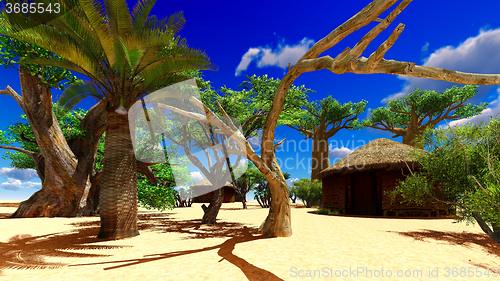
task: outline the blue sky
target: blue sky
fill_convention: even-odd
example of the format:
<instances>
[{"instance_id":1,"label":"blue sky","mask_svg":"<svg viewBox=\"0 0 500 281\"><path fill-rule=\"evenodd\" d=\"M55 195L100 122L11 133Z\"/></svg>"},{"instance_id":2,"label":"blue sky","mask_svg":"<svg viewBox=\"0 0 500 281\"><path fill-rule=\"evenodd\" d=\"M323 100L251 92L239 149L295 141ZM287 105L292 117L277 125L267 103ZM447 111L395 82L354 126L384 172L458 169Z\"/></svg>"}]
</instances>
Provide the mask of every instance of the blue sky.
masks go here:
<instances>
[{"instance_id":1,"label":"blue sky","mask_svg":"<svg viewBox=\"0 0 500 281\"><path fill-rule=\"evenodd\" d=\"M248 74L268 74L273 77L282 77L284 73L282 66L291 62L314 41L320 39L371 1L301 1L230 1L216 0L210 1L158 1L153 13L162 16L183 10L187 22L181 34L187 39L189 45L206 52L217 69L203 73L217 87L225 85L236 89ZM500 30L500 1L417 0L413 2L398 18L393 26L400 22L406 24L405 30L395 45L387 54L385 58L412 61L419 63L467 71L500 73ZM303 84L317 92L310 95L311 100L318 99L331 95L342 102L367 100L369 109L383 105L383 99L398 94L403 94L416 87L442 89L449 85L426 80L404 79L388 75L335 75L326 71L304 74L296 83ZM291 173L294 178L308 177L307 160L311 157L307 144L299 134L289 128L277 128L277 139L286 138L289 143L299 142L278 153L282 160L288 159L285 170ZM354 131L342 131L332 138L332 159L372 139L391 136L371 129ZM17 121L21 111L13 100L5 96L0 96L0 130ZM474 102L485 101L492 104L479 118L500 113L499 94L497 87L484 87ZM24 198L35 190L28 183L25 188L0 188L0 199L13 198ZM0 88L10 85L19 91L19 86L16 69L0 69ZM365 28L349 37L327 53L333 55L356 42L369 29ZM365 55L369 54L389 35L386 31L370 46ZM13 183L14 178L0 171L0 183ZM0 160L0 167L9 167L9 161ZM251 60L241 60L246 53ZM240 64L239 75L234 75ZM26 182L36 181L33 177Z\"/></svg>"}]
</instances>

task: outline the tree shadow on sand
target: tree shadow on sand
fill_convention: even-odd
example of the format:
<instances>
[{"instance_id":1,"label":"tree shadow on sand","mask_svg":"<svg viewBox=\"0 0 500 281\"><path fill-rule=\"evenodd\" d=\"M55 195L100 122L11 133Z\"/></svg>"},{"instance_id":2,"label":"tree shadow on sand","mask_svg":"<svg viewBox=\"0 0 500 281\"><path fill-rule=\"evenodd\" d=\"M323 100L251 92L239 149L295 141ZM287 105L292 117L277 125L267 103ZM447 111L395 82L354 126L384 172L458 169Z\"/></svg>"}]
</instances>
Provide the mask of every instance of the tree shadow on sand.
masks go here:
<instances>
[{"instance_id":1,"label":"tree shadow on sand","mask_svg":"<svg viewBox=\"0 0 500 281\"><path fill-rule=\"evenodd\" d=\"M475 245L480 247L484 250L493 255L500 257L500 244L497 243L485 234L474 233L468 232L446 232L431 230L425 230L420 231L396 232L395 233L421 241L430 240L435 240L439 241L446 242L453 245L459 245L463 246L468 247ZM500 267L494 268L486 264L470 263L483 268L491 271L495 273L500 274Z\"/></svg>"},{"instance_id":2,"label":"tree shadow on sand","mask_svg":"<svg viewBox=\"0 0 500 281\"><path fill-rule=\"evenodd\" d=\"M45 258L56 257L88 257L86 258L109 256L104 254L81 253L71 252L75 250L93 250L121 248L124 246L95 245L91 243L104 241L96 238L98 232L98 228L93 227L79 229L75 232L67 233L55 233L37 236L23 235L17 235L11 238L6 243L0 242L0 273L2 269L35 269L58 268L66 265L62 263L45 262Z\"/></svg>"},{"instance_id":3,"label":"tree shadow on sand","mask_svg":"<svg viewBox=\"0 0 500 281\"><path fill-rule=\"evenodd\" d=\"M138 226L140 230L144 230L164 232L173 232L185 234L184 239L229 238L223 243L213 246L190 250L178 251L167 253L154 254L134 259L121 260L81 264L75 264L69 266L102 265L107 264L111 266L103 268L109 270L131 266L186 255L209 251L218 249L218 255L222 258L219 262L226 260L239 268L244 273L248 280L255 281L265 280L268 281L283 280L272 273L256 266L233 254L236 244L265 239L258 232L258 228L250 228L238 223L224 222L220 222L214 225L201 225L201 220L175 220L170 218L168 214L143 214L139 215L139 219Z\"/></svg>"}]
</instances>

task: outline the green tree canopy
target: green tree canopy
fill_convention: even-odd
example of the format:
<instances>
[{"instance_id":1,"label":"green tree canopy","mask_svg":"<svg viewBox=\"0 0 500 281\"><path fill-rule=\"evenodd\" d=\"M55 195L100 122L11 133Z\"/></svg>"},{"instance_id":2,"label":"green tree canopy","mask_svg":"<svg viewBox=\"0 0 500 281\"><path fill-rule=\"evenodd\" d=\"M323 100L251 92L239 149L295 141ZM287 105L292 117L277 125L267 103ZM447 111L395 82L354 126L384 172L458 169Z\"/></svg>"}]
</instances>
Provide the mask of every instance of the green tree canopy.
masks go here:
<instances>
[{"instance_id":1,"label":"green tree canopy","mask_svg":"<svg viewBox=\"0 0 500 281\"><path fill-rule=\"evenodd\" d=\"M394 137L403 137L403 143L413 145L421 146L422 137L425 130L432 129L438 124L443 121L449 121L474 116L481 112L486 106L486 104L475 105L467 102L477 94L477 86L468 85L461 87L453 87L441 92L430 90L415 90L406 96L389 101L387 105L373 110L370 115L369 119L364 122L364 125L377 129L391 132Z\"/></svg>"},{"instance_id":2,"label":"green tree canopy","mask_svg":"<svg viewBox=\"0 0 500 281\"><path fill-rule=\"evenodd\" d=\"M259 76L253 75L247 78L241 85L241 90L235 90L227 87L223 87L218 91L210 87L210 83L206 81L201 84L202 91L201 93L203 102L212 110L217 113L221 110L217 106L218 102L228 115L236 119L242 127L244 135L247 137L253 136L258 130L263 128L265 122L265 118L271 108L275 92L280 83L279 79L272 78L266 75ZM303 86L297 86L293 85L290 89L286 97L284 108L279 121L280 124L286 124L288 119L293 119L298 113L300 108L306 101L307 94L313 91Z\"/></svg>"},{"instance_id":3,"label":"green tree canopy","mask_svg":"<svg viewBox=\"0 0 500 281\"><path fill-rule=\"evenodd\" d=\"M58 60L59 58L53 53L36 45L19 41L11 37L3 35L0 35L0 65L7 67L12 67L19 64L22 61L39 58ZM25 64L21 66L28 70L33 75L41 77L41 80L52 88L62 89L78 80L70 71L59 67L47 66L42 66L34 64Z\"/></svg>"},{"instance_id":4,"label":"green tree canopy","mask_svg":"<svg viewBox=\"0 0 500 281\"><path fill-rule=\"evenodd\" d=\"M366 110L367 101L341 103L331 96L329 96L321 100L304 103L301 112L288 116L293 117L286 120L286 124L298 131L308 138L313 138L317 134L322 134L329 138L333 136L337 132L342 129L354 129L359 127L360 123L358 119L359 115Z\"/></svg>"}]
</instances>

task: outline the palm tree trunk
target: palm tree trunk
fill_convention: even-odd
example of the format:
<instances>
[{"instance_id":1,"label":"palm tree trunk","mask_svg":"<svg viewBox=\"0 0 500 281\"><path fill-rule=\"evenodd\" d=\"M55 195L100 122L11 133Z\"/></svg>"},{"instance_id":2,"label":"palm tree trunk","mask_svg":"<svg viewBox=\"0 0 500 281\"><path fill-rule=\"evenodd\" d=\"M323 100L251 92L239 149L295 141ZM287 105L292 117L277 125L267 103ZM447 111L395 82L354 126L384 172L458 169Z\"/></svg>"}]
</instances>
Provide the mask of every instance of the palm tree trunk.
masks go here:
<instances>
[{"instance_id":1,"label":"palm tree trunk","mask_svg":"<svg viewBox=\"0 0 500 281\"><path fill-rule=\"evenodd\" d=\"M118 239L135 236L139 234L137 226L137 186L136 163L129 127L128 116L119 114L115 112L108 112L108 120L105 139L104 163L100 195L99 200L100 204L99 208L101 221L101 227L98 237L104 239Z\"/></svg>"}]
</instances>

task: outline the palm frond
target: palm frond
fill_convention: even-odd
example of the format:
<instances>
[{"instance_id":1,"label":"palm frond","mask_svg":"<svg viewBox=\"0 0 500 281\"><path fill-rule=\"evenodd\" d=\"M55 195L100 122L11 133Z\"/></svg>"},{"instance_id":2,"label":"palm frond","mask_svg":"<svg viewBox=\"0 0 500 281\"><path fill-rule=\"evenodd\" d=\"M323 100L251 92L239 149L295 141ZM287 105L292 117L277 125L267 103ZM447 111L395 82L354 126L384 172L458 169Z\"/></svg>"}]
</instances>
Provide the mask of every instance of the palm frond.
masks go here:
<instances>
[{"instance_id":1,"label":"palm frond","mask_svg":"<svg viewBox=\"0 0 500 281\"><path fill-rule=\"evenodd\" d=\"M132 18L130 14L126 0L104 0L104 5L108 19L112 34L115 36L122 36L127 34L131 32L132 26Z\"/></svg>"},{"instance_id":2,"label":"palm frond","mask_svg":"<svg viewBox=\"0 0 500 281\"><path fill-rule=\"evenodd\" d=\"M148 19L152 9L156 2L156 0L139 0L134 8L132 16L134 21L134 27L137 29L143 29Z\"/></svg>"},{"instance_id":3,"label":"palm frond","mask_svg":"<svg viewBox=\"0 0 500 281\"><path fill-rule=\"evenodd\" d=\"M176 34L183 28L186 22L183 12L177 12L168 17L167 24L167 28L172 32Z\"/></svg>"},{"instance_id":4,"label":"palm frond","mask_svg":"<svg viewBox=\"0 0 500 281\"><path fill-rule=\"evenodd\" d=\"M84 82L83 81L73 84L64 90L59 99L57 103L60 107L66 110L71 110L80 102L84 99L88 97L93 97L99 100L105 99L105 95L101 92L99 90L96 86L94 82L90 81Z\"/></svg>"},{"instance_id":5,"label":"palm frond","mask_svg":"<svg viewBox=\"0 0 500 281\"><path fill-rule=\"evenodd\" d=\"M140 72L139 76L143 79L141 88L150 91L156 90L158 85L164 86L163 80L167 78L170 75L203 69L210 69L211 67L206 55L198 50L186 48L182 48L182 50L177 50L175 55L167 55L163 57L155 63L147 67Z\"/></svg>"},{"instance_id":6,"label":"palm frond","mask_svg":"<svg viewBox=\"0 0 500 281\"><path fill-rule=\"evenodd\" d=\"M106 82L106 77L102 76L98 76L98 75L87 70L80 65L74 63L61 58L56 60L52 59L44 58L25 58L21 60L21 64L30 64L44 66L51 66L69 70L86 75L86 76L95 81L103 88L107 90L111 90L109 86Z\"/></svg>"}]
</instances>

